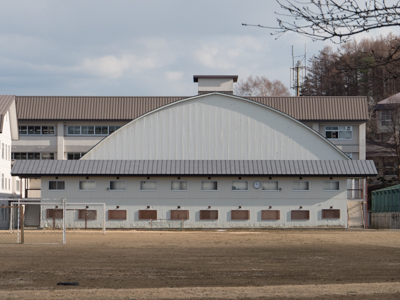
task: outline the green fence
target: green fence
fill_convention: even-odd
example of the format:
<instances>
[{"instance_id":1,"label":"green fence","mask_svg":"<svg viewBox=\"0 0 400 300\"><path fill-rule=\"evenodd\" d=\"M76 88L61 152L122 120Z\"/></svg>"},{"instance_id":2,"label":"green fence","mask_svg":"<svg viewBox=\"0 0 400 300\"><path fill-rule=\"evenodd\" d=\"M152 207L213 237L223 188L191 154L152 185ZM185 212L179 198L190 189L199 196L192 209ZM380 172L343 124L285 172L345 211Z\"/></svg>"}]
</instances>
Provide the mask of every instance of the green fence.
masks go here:
<instances>
[{"instance_id":1,"label":"green fence","mask_svg":"<svg viewBox=\"0 0 400 300\"><path fill-rule=\"evenodd\" d=\"M378 190L372 192L372 212L400 212L400 185L396 185L394 186L385 188Z\"/></svg>"}]
</instances>

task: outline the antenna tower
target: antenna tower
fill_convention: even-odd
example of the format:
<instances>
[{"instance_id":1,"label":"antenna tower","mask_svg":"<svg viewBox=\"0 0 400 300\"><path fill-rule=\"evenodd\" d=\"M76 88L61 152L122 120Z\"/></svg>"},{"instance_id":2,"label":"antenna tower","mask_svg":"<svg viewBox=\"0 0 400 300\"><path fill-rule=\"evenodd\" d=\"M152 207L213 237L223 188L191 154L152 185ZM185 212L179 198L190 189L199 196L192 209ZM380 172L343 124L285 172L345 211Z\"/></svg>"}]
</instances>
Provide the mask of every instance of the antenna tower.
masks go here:
<instances>
[{"instance_id":1,"label":"antenna tower","mask_svg":"<svg viewBox=\"0 0 400 300\"><path fill-rule=\"evenodd\" d=\"M305 46L305 50L304 55L295 56L294 53L294 48L292 45L292 67L290 68L291 72L290 79L290 88L296 90L296 95L300 97L300 90L303 85L305 77L306 77L306 65L307 61L306 56L306 44Z\"/></svg>"}]
</instances>

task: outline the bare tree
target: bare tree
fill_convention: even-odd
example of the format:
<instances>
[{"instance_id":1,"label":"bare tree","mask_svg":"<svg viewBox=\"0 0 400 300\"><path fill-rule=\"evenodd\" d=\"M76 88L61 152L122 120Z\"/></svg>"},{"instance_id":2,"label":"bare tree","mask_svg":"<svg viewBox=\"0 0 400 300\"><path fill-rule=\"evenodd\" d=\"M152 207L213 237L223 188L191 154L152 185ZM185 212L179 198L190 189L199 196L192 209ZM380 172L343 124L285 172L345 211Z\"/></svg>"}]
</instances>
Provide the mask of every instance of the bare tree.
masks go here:
<instances>
[{"instance_id":1,"label":"bare tree","mask_svg":"<svg viewBox=\"0 0 400 300\"><path fill-rule=\"evenodd\" d=\"M241 80L235 85L234 94L242 96L290 96L290 93L288 89L281 81L277 80L271 82L271 81L264 76L257 76L253 78L253 76L249 76L246 80Z\"/></svg>"},{"instance_id":2,"label":"bare tree","mask_svg":"<svg viewBox=\"0 0 400 300\"><path fill-rule=\"evenodd\" d=\"M372 0L357 1L355 0L310 0L306 1L292 0L276 0L285 13L277 13L278 27L247 24L241 24L245 26L255 26L275 30L271 35L281 35L287 32L294 32L304 36L312 38L314 40L330 40L337 43L340 43L359 33L385 27L400 26L400 1Z\"/></svg>"}]
</instances>

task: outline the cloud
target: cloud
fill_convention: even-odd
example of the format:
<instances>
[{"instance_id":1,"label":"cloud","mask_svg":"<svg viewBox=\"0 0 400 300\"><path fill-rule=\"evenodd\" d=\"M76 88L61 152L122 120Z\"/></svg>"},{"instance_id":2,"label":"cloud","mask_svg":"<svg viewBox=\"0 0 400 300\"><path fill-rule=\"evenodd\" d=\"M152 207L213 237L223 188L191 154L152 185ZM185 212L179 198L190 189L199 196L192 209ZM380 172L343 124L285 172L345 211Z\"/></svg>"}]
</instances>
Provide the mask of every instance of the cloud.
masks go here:
<instances>
[{"instance_id":1,"label":"cloud","mask_svg":"<svg viewBox=\"0 0 400 300\"><path fill-rule=\"evenodd\" d=\"M166 71L165 76L168 81L177 81L181 80L183 76L183 72L167 72Z\"/></svg>"}]
</instances>

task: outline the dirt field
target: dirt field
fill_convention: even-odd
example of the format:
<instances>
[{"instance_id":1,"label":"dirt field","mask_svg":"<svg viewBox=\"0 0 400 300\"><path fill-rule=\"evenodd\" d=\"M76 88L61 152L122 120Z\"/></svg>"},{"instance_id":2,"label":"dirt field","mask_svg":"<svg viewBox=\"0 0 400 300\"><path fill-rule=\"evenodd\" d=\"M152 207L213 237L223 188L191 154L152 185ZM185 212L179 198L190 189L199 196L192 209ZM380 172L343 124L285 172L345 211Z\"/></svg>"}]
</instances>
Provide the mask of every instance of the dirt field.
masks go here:
<instances>
[{"instance_id":1,"label":"dirt field","mask_svg":"<svg viewBox=\"0 0 400 300\"><path fill-rule=\"evenodd\" d=\"M110 231L104 236L97 232L67 233L67 245L32 245L0 244L1 263L0 274L0 299L311 299L400 299L400 231L295 230L227 231L208 231L159 232L139 231ZM79 282L79 286L60 286L57 282Z\"/></svg>"}]
</instances>

